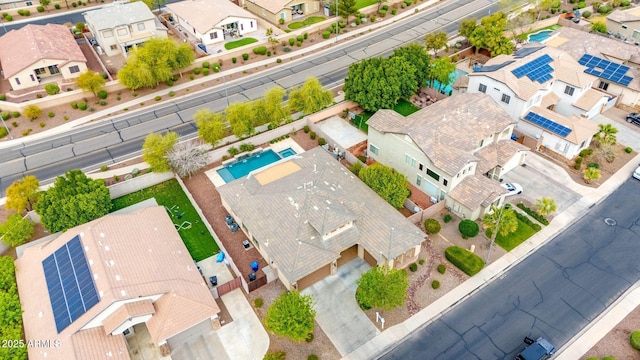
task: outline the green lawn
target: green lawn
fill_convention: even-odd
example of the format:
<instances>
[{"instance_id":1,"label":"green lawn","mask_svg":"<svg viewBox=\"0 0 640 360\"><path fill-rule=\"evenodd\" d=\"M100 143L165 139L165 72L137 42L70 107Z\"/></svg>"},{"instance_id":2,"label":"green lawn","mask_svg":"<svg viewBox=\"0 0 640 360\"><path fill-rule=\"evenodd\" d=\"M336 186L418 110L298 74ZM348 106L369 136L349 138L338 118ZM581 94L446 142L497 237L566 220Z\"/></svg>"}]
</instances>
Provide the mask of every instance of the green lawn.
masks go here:
<instances>
[{"instance_id":1,"label":"green lawn","mask_svg":"<svg viewBox=\"0 0 640 360\"><path fill-rule=\"evenodd\" d=\"M288 28L293 30L302 28L303 27L311 25L326 20L326 18L322 16L311 16L300 22L298 21L290 23L288 26Z\"/></svg>"},{"instance_id":2,"label":"green lawn","mask_svg":"<svg viewBox=\"0 0 640 360\"><path fill-rule=\"evenodd\" d=\"M253 43L257 42L258 40L257 39L248 37L249 38L243 38L239 40L231 42L225 43L225 49L230 50L236 48Z\"/></svg>"},{"instance_id":3,"label":"green lawn","mask_svg":"<svg viewBox=\"0 0 640 360\"><path fill-rule=\"evenodd\" d=\"M377 1L373 0L356 0L356 8L359 9L372 5L377 3Z\"/></svg>"},{"instance_id":4,"label":"green lawn","mask_svg":"<svg viewBox=\"0 0 640 360\"><path fill-rule=\"evenodd\" d=\"M518 228L516 232L512 233L505 237L503 237L499 234L497 234L495 242L500 246L507 251L510 251L536 233L536 231L528 225L520 220L518 220Z\"/></svg>"},{"instance_id":5,"label":"green lawn","mask_svg":"<svg viewBox=\"0 0 640 360\"><path fill-rule=\"evenodd\" d=\"M174 224L181 225L186 221L191 223L191 227L179 230L178 231L190 254L195 261L199 261L209 257L218 252L219 248L217 244L176 179L172 179L159 184L112 200L113 206L112 212L151 198L155 198L158 204L167 208L171 209L171 217ZM178 218L182 213L182 218Z\"/></svg>"},{"instance_id":6,"label":"green lawn","mask_svg":"<svg viewBox=\"0 0 640 360\"><path fill-rule=\"evenodd\" d=\"M404 116L407 116L421 109L417 107L410 102L404 99L400 99L396 105L393 109L395 111L400 114Z\"/></svg>"},{"instance_id":7,"label":"green lawn","mask_svg":"<svg viewBox=\"0 0 640 360\"><path fill-rule=\"evenodd\" d=\"M357 127L365 133L368 133L368 127L367 122L369 119L374 113L368 112L363 112L362 114L358 114L351 122Z\"/></svg>"}]
</instances>

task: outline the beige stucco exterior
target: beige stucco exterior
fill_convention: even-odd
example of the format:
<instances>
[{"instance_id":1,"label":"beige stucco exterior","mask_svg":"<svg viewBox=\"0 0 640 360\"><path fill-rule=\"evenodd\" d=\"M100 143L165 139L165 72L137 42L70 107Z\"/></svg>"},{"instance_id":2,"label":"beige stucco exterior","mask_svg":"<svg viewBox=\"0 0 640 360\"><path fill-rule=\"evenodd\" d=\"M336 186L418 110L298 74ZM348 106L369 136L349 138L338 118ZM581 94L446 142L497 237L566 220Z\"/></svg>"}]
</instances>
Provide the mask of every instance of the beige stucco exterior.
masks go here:
<instances>
[{"instance_id":1,"label":"beige stucco exterior","mask_svg":"<svg viewBox=\"0 0 640 360\"><path fill-rule=\"evenodd\" d=\"M42 79L57 76L59 76L66 80L74 79L87 70L86 63L84 62L72 61L63 61L56 59L41 59L12 76L8 79L13 90L25 89L39 85L38 76Z\"/></svg>"},{"instance_id":2,"label":"beige stucco exterior","mask_svg":"<svg viewBox=\"0 0 640 360\"><path fill-rule=\"evenodd\" d=\"M293 20L292 15L292 7L301 8L305 16L311 14L316 13L321 11L320 5L320 1L304 0L293 0L288 3L282 8L278 10L273 9L271 11L250 0L245 0L244 5L247 10L274 24L279 24L280 19L284 19L284 22L289 22Z\"/></svg>"}]
</instances>

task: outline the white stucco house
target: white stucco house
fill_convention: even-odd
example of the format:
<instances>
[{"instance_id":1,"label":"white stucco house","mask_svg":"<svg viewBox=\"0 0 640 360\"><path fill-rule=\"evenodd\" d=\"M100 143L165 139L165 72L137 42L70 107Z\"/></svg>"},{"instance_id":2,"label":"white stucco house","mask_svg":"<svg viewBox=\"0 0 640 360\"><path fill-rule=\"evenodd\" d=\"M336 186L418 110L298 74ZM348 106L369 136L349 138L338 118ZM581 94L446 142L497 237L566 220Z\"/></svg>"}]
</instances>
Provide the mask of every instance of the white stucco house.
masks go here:
<instances>
[{"instance_id":1,"label":"white stucco house","mask_svg":"<svg viewBox=\"0 0 640 360\"><path fill-rule=\"evenodd\" d=\"M435 103L405 117L392 110L379 110L366 122L369 126L367 155L376 161L392 168L406 176L409 182L431 197L432 202L446 201L446 206L459 216L472 219L481 218L494 205L499 206L503 203L506 190L500 186L499 181L505 173L525 162L528 148L510 139L516 122L489 96L481 93L462 93Z\"/></svg>"},{"instance_id":2,"label":"white stucco house","mask_svg":"<svg viewBox=\"0 0 640 360\"><path fill-rule=\"evenodd\" d=\"M188 0L170 4L165 6L172 15L177 26L183 31L189 34L190 38L194 38L208 49L212 45L232 39L238 39L250 33L256 32L258 29L257 21L255 15L227 0Z\"/></svg>"},{"instance_id":3,"label":"white stucco house","mask_svg":"<svg viewBox=\"0 0 640 360\"><path fill-rule=\"evenodd\" d=\"M143 2L139 1L130 3L116 2L98 9L83 13L84 18L87 25L101 49L108 56L122 55L126 57L130 49L153 38L167 38L167 30Z\"/></svg>"}]
</instances>

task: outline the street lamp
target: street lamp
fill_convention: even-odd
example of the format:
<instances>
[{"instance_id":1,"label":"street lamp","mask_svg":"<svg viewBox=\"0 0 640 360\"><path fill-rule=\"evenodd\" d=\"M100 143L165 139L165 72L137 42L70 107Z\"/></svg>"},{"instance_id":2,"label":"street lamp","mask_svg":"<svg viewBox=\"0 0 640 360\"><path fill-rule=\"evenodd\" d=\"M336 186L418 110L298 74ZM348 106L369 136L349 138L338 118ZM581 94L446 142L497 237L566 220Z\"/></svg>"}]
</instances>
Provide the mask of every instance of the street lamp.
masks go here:
<instances>
[{"instance_id":1,"label":"street lamp","mask_svg":"<svg viewBox=\"0 0 640 360\"><path fill-rule=\"evenodd\" d=\"M226 103L227 101L227 106L229 106L229 101L227 87L226 83L226 79L224 73L222 73L223 79L223 84L225 93Z\"/></svg>"}]
</instances>

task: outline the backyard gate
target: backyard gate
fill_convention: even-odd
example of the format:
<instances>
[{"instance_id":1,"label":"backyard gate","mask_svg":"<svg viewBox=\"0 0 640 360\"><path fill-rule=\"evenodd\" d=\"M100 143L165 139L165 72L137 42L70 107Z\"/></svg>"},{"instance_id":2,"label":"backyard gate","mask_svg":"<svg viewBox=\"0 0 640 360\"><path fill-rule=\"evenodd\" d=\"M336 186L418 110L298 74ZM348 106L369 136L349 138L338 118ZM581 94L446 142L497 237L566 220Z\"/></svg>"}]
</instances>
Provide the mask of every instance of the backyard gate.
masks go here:
<instances>
[{"instance_id":1,"label":"backyard gate","mask_svg":"<svg viewBox=\"0 0 640 360\"><path fill-rule=\"evenodd\" d=\"M240 287L242 283L242 279L238 277L217 287L218 296L220 297L229 292Z\"/></svg>"}]
</instances>

